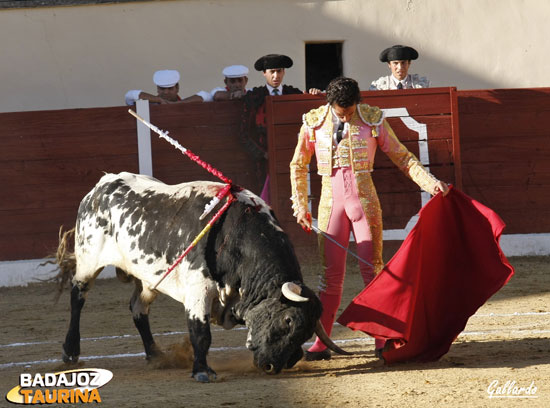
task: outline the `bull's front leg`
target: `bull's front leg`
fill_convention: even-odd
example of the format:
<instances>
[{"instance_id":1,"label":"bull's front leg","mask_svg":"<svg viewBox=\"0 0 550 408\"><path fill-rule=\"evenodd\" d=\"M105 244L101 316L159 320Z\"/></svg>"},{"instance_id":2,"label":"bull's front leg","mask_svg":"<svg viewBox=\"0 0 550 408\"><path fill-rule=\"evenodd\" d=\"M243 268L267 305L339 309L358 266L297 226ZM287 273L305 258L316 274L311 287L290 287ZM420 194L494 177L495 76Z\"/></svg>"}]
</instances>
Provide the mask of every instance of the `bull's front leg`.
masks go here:
<instances>
[{"instance_id":1,"label":"bull's front leg","mask_svg":"<svg viewBox=\"0 0 550 408\"><path fill-rule=\"evenodd\" d=\"M208 382L216 379L216 373L208 366L206 358L211 342L211 335L209 322L210 317L207 313L202 320L196 317L189 317L187 322L190 335L190 339L194 352L194 359L192 376L199 382ZM189 312L188 310L188 316L192 316Z\"/></svg>"}]
</instances>

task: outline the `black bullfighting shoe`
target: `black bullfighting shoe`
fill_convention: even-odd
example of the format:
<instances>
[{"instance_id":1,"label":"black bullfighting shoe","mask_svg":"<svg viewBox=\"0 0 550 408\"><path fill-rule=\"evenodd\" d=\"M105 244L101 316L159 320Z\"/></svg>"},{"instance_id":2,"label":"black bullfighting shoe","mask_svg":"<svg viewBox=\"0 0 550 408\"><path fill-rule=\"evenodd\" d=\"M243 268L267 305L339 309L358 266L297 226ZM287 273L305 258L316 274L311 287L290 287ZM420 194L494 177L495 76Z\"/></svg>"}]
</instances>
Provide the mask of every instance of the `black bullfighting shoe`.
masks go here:
<instances>
[{"instance_id":1,"label":"black bullfighting shoe","mask_svg":"<svg viewBox=\"0 0 550 408\"><path fill-rule=\"evenodd\" d=\"M331 358L331 352L329 349L325 349L325 350L317 352L312 352L306 351L305 356L305 360L307 361L311 361L330 360Z\"/></svg>"},{"instance_id":2,"label":"black bullfighting shoe","mask_svg":"<svg viewBox=\"0 0 550 408\"><path fill-rule=\"evenodd\" d=\"M383 348L375 348L375 357L381 360L385 361L384 357L383 356L383 352L385 352L390 350L393 348L393 344L394 340L392 339L390 339L386 341Z\"/></svg>"}]
</instances>

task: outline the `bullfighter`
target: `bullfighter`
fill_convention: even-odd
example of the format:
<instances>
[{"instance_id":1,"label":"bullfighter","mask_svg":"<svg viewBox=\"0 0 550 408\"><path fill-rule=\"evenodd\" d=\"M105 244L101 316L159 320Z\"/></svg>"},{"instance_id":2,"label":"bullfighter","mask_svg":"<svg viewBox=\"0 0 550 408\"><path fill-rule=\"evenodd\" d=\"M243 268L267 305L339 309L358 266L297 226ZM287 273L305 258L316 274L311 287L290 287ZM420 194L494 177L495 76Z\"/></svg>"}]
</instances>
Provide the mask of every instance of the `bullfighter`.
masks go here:
<instances>
[{"instance_id":1,"label":"bullfighter","mask_svg":"<svg viewBox=\"0 0 550 408\"><path fill-rule=\"evenodd\" d=\"M318 174L322 176L322 189L318 212L318 228L328 236L347 247L351 230L354 235L359 256L372 265L360 262L360 272L366 286L383 267L382 252L382 211L372 179L374 157L377 147L386 153L396 166L424 190L434 195L441 191L445 196L450 189L445 182L440 181L427 171L421 163L398 139L384 117L383 111L376 107L360 103L361 98L358 84L354 79L342 77L334 79L328 86L326 92L327 104L305 114L290 169L293 208L297 223L307 230L311 229L311 215L308 209L308 166L314 153L317 157ZM321 322L329 336L341 301L347 253L320 234L319 247L322 265L319 292L323 308ZM306 360L328 360L331 356L330 351L318 339L306 353ZM377 355L383 346L383 341L376 341Z\"/></svg>"}]
</instances>

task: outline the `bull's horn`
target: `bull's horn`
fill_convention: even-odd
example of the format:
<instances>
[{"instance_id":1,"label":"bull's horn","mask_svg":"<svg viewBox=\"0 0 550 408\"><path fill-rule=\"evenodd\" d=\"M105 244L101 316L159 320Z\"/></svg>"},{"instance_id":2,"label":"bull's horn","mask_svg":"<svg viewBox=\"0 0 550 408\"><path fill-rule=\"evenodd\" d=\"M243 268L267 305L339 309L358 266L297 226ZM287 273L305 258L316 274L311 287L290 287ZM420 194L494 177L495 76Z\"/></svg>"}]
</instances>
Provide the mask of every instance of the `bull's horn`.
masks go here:
<instances>
[{"instance_id":1,"label":"bull's horn","mask_svg":"<svg viewBox=\"0 0 550 408\"><path fill-rule=\"evenodd\" d=\"M288 299L292 301L299 302L305 302L309 301L309 299L305 297L301 296L301 287L298 285L292 282L287 282L283 284L282 289L282 294Z\"/></svg>"},{"instance_id":2,"label":"bull's horn","mask_svg":"<svg viewBox=\"0 0 550 408\"><path fill-rule=\"evenodd\" d=\"M321 320L318 320L316 325L315 332L319 339L331 350L339 354L346 355L352 355L353 353L344 350L339 347L330 339L320 321Z\"/></svg>"}]
</instances>

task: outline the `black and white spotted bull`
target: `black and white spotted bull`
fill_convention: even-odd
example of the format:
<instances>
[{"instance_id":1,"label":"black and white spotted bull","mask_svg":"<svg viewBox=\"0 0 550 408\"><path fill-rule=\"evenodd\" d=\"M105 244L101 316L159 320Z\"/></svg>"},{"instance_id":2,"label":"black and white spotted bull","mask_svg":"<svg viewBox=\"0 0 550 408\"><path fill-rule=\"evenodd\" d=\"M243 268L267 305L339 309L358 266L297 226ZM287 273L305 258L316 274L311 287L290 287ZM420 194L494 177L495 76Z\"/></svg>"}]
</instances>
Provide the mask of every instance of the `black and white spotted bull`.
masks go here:
<instances>
[{"instance_id":1,"label":"black and white spotted bull","mask_svg":"<svg viewBox=\"0 0 550 408\"><path fill-rule=\"evenodd\" d=\"M76 269L72 280L70 325L63 348L64 362L76 362L80 353L79 319L87 292L105 265L115 265L120 280L135 281L135 290L130 301L130 310L143 342L147 359L160 353L153 339L148 320L149 306L160 291L182 303L187 313L187 323L194 352L193 378L204 383L215 377L215 372L208 366L206 358L211 342L210 321L229 329L239 323L248 327L246 347L254 353L254 363L265 372L274 374L291 367L304 355L301 347L315 332L333 351L348 354L332 343L318 322L322 310L320 302L313 292L304 285L298 261L288 237L280 227L271 209L259 198L248 190L234 188L232 192L236 199L197 245L155 290L151 289L204 227L209 219L198 221L205 207L224 185L205 181L166 185L153 178L129 173L105 174L80 203L75 230L75 251Z\"/></svg>"}]
</instances>

